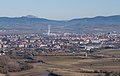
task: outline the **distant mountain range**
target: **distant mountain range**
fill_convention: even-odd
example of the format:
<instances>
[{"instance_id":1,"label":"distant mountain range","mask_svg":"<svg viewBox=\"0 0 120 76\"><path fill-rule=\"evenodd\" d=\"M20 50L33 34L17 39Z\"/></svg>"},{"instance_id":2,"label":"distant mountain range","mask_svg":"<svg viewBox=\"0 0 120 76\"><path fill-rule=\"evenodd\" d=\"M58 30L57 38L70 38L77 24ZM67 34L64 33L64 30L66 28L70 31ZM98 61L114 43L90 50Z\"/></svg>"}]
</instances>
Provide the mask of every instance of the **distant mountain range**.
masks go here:
<instances>
[{"instance_id":1,"label":"distant mountain range","mask_svg":"<svg viewBox=\"0 0 120 76\"><path fill-rule=\"evenodd\" d=\"M107 32L111 31L115 31L119 32L120 26L120 15L108 16L104 17L106 16L99 16L92 18L81 18L63 21L61 20L62 21L56 20L51 20L43 18L39 18L35 16L29 15L25 16L19 17L0 17L0 29L9 29L24 30L29 30L42 32L42 31L46 32L47 30L48 25L51 25L51 30L54 32L64 32L62 31L67 32L88 32L86 31L90 32L88 31L92 32L99 31L97 32L103 31L101 32L105 31L103 32L109 31Z\"/></svg>"}]
</instances>

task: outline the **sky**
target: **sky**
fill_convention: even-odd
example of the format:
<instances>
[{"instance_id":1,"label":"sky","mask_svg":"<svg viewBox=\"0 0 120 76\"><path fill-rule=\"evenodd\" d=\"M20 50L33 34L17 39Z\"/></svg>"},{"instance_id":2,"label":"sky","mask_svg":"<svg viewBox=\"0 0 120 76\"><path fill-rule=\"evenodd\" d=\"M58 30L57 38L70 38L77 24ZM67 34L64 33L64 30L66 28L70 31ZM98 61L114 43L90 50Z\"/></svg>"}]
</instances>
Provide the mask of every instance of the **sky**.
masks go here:
<instances>
[{"instance_id":1,"label":"sky","mask_svg":"<svg viewBox=\"0 0 120 76\"><path fill-rule=\"evenodd\" d=\"M0 17L6 16L9 17L18 17L28 15L34 15L41 18L44 18L56 20L67 20L75 18L93 17L98 16L105 16L116 15L120 15L120 0L0 0Z\"/></svg>"}]
</instances>

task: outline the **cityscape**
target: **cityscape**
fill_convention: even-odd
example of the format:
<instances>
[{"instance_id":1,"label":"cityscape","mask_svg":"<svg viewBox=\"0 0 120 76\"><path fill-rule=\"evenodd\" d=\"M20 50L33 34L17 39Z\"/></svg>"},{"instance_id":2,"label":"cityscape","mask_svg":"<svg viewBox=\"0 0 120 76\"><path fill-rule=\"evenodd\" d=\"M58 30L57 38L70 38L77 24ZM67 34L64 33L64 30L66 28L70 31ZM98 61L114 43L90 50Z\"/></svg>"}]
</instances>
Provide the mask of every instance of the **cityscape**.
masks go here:
<instances>
[{"instance_id":1,"label":"cityscape","mask_svg":"<svg viewBox=\"0 0 120 76\"><path fill-rule=\"evenodd\" d=\"M118 0L115 1L111 0L99 0L101 1L95 0L57 0L35 0L37 1L29 0L10 0L12 1L6 0L0 0L0 57L0 76L120 76L120 14L119 5L120 1Z\"/></svg>"},{"instance_id":2,"label":"cityscape","mask_svg":"<svg viewBox=\"0 0 120 76\"><path fill-rule=\"evenodd\" d=\"M40 57L45 57L45 58L46 59L48 59L47 57L54 57L52 58L60 57L64 57L64 58L68 57L74 58L75 56L75 61L77 56L79 60L80 59L93 59L90 57L105 59L112 59L112 64L114 63L118 63L115 65L119 65L120 59L119 48L120 50L120 34L111 33L97 34L86 34L70 33L56 34L51 32L50 25L48 25L48 31L47 33L39 34L34 33L28 34L22 34L0 35L0 54L1 58L5 56L8 56L13 59L17 59L17 62L25 61L27 63L34 63L45 64L49 65L46 60L44 60L44 58L42 58ZM84 71L94 73L94 72L101 76L101 75L103 76L104 73L101 73L101 70L97 70L91 71L80 69L79 71L83 72ZM11 70L9 66L9 70L14 72L19 70L16 68L11 68ZM109 50L113 51L113 54L105 53L103 53L108 51L106 50L111 51ZM34 67L30 65L28 66L22 66L27 68L28 69L32 68ZM1 62L5 64L5 61ZM17 64L15 61L14 64ZM118 73L114 74L117 75L117 74ZM21 63L24 64L26 63ZM107 74L106 71L105 73ZM103 65L105 65L104 63ZM60 66L59 64L58 66ZM7 73L9 73L8 71ZM7 66L7 63L6 64ZM92 66L92 63L91 64ZM119 69L118 70L119 72ZM2 73L2 70L1 71Z\"/></svg>"}]
</instances>

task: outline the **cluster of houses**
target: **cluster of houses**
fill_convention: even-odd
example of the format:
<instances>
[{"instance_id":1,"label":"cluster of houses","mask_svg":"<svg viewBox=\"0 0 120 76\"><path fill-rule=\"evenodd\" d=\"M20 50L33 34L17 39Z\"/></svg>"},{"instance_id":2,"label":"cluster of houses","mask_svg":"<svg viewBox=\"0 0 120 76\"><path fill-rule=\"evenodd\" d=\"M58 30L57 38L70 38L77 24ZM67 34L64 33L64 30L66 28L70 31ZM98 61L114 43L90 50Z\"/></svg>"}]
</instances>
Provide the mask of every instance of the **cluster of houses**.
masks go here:
<instances>
[{"instance_id":1,"label":"cluster of houses","mask_svg":"<svg viewBox=\"0 0 120 76\"><path fill-rule=\"evenodd\" d=\"M120 48L120 34L105 34L101 35L95 34L89 35L91 34L64 34L52 36L51 35L47 36L48 35L31 34L24 34L20 35L1 35L0 38L0 55L5 55L5 52L9 52L10 51L14 49L12 48L19 49L19 52L23 52L29 49L30 51L32 48L32 51L36 51L41 54L50 54L50 53L54 54L58 53L58 54L62 53L61 54L69 53L73 54L74 53L78 53L94 50L101 49L105 48L103 49L112 48ZM18 52L18 50L15 51Z\"/></svg>"}]
</instances>

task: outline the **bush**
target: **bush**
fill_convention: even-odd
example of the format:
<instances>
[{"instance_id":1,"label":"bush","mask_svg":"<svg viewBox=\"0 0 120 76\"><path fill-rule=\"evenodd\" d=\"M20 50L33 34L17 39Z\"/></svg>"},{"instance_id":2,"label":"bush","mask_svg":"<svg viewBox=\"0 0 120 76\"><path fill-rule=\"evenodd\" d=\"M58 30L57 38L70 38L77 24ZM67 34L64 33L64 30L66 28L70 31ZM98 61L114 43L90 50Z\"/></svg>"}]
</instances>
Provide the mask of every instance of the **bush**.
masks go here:
<instances>
[{"instance_id":1,"label":"bush","mask_svg":"<svg viewBox=\"0 0 120 76\"><path fill-rule=\"evenodd\" d=\"M27 62L22 61L18 61L14 59L10 59L8 56L1 56L0 59L0 73L5 73L5 74L9 72L16 72L26 70L33 68L33 66L26 63Z\"/></svg>"}]
</instances>

